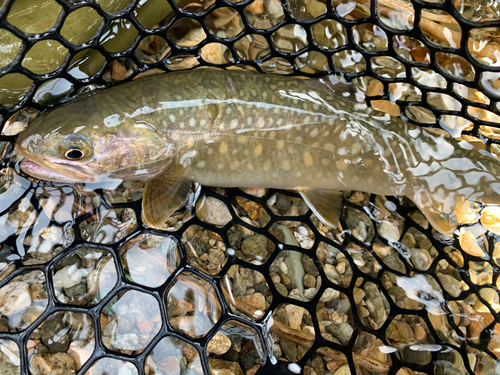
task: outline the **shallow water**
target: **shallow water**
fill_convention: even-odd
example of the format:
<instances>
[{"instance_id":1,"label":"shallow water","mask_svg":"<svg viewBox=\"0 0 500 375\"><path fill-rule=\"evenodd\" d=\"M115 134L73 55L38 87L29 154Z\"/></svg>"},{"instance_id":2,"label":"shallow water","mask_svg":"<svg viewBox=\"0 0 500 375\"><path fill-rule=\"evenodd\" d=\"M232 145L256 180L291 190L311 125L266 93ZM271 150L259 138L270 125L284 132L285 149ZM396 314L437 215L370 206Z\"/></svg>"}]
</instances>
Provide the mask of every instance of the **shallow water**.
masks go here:
<instances>
[{"instance_id":1,"label":"shallow water","mask_svg":"<svg viewBox=\"0 0 500 375\"><path fill-rule=\"evenodd\" d=\"M79 200L71 186L31 183L9 168L1 199L25 191L27 203L14 204L6 210L7 222L1 254L0 279L6 279L0 291L0 330L3 334L2 355L4 369L20 369L19 348L6 338L20 330L30 331L24 352L33 371L59 360L68 369L83 369L90 374L103 374L101 361L90 366L88 359L97 344L116 352L135 356L146 353L139 362L146 374L203 374L202 355L207 355L211 371L227 370L237 374L283 362L291 372L338 374L348 371L347 363L351 361L360 373L388 373L396 360L405 368L424 368L437 374L466 373L458 346L464 345L469 367L477 374L492 374L499 370L495 357L498 350L496 316L500 311L497 270L500 265L500 253L495 226L488 232L477 223L462 229L463 234L449 243L440 242L422 215L409 201L370 195L360 192L346 193L341 230L331 230L318 221L298 195L261 189L202 189L202 202L191 216L183 211L171 218L169 232L151 231L141 226L136 199L142 188L141 183L124 183L113 191L88 191ZM110 366L137 371L125 356L121 362L115 358ZM49 312L57 300L72 309ZM314 355L305 362L301 359L315 343ZM497 212L491 210L478 219L485 221ZM475 241L459 245L467 235ZM198 338L201 348L189 343ZM236 213L232 220L228 207Z\"/></svg>"}]
</instances>

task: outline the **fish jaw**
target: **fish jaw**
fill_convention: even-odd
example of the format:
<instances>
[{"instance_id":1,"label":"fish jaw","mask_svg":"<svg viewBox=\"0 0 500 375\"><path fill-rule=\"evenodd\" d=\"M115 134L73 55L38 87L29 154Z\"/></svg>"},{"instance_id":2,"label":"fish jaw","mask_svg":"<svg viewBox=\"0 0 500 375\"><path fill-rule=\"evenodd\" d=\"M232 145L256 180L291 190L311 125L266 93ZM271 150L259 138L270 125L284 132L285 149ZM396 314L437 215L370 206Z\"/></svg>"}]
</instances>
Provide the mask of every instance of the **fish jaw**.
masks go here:
<instances>
[{"instance_id":1,"label":"fish jaw","mask_svg":"<svg viewBox=\"0 0 500 375\"><path fill-rule=\"evenodd\" d=\"M95 178L87 173L81 170L75 168L65 169L64 173L60 173L53 169L48 168L42 165L28 159L24 159L21 163L21 168L23 172L37 179L41 180L57 182L91 182L95 180Z\"/></svg>"}]
</instances>

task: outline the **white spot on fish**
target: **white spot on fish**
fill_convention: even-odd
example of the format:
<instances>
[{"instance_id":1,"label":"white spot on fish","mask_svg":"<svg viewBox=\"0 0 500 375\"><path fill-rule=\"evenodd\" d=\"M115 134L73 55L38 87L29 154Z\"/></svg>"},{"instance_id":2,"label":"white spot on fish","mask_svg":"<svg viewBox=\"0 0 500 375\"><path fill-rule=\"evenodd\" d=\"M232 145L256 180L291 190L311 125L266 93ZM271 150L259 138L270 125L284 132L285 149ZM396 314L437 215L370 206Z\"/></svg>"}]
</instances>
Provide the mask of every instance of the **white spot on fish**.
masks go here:
<instances>
[{"instance_id":1,"label":"white spot on fish","mask_svg":"<svg viewBox=\"0 0 500 375\"><path fill-rule=\"evenodd\" d=\"M317 136L318 134L318 128L314 128L309 134L309 136L313 138Z\"/></svg>"},{"instance_id":2,"label":"white spot on fish","mask_svg":"<svg viewBox=\"0 0 500 375\"><path fill-rule=\"evenodd\" d=\"M176 118L174 114L170 114L169 116L169 120L174 123L175 123L176 119Z\"/></svg>"},{"instance_id":3,"label":"white spot on fish","mask_svg":"<svg viewBox=\"0 0 500 375\"><path fill-rule=\"evenodd\" d=\"M196 121L194 117L191 117L189 121L189 126L191 127L195 127L196 125Z\"/></svg>"},{"instance_id":4,"label":"white spot on fish","mask_svg":"<svg viewBox=\"0 0 500 375\"><path fill-rule=\"evenodd\" d=\"M195 156L196 152L197 151L194 150L190 151L181 156L180 161L180 162L183 166L187 166L191 164L191 158Z\"/></svg>"},{"instance_id":5,"label":"white spot on fish","mask_svg":"<svg viewBox=\"0 0 500 375\"><path fill-rule=\"evenodd\" d=\"M197 168L204 168L206 164L206 162L204 161L199 161L197 164Z\"/></svg>"},{"instance_id":6,"label":"white spot on fish","mask_svg":"<svg viewBox=\"0 0 500 375\"><path fill-rule=\"evenodd\" d=\"M233 129L237 128L239 124L239 121L237 119L233 119L230 124L230 128Z\"/></svg>"}]
</instances>

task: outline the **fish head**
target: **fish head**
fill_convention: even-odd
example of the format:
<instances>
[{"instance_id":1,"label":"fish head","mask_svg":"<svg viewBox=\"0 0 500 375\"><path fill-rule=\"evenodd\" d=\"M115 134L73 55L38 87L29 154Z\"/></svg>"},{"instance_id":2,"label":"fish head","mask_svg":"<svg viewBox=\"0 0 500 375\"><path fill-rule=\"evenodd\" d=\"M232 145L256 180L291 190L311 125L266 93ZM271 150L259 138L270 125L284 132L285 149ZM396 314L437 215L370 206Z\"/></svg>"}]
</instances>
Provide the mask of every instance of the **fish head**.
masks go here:
<instances>
[{"instance_id":1,"label":"fish head","mask_svg":"<svg viewBox=\"0 0 500 375\"><path fill-rule=\"evenodd\" d=\"M36 118L16 140L15 152L24 158L21 164L21 170L31 176L41 180L61 182L96 182L118 180L147 179L161 172L173 159L176 153L174 144L160 134L152 125L138 117L123 115L109 115L91 111L91 103L85 103L84 110L81 105L70 105L59 107Z\"/></svg>"}]
</instances>

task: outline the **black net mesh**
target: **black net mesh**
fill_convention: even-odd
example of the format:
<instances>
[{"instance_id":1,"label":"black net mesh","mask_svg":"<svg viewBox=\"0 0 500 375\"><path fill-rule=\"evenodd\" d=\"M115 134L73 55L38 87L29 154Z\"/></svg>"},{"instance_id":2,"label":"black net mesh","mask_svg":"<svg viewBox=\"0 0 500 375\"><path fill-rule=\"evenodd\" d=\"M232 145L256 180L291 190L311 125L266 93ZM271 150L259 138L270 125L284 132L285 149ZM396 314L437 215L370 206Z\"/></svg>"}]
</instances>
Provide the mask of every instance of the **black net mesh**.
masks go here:
<instances>
[{"instance_id":1,"label":"black net mesh","mask_svg":"<svg viewBox=\"0 0 500 375\"><path fill-rule=\"evenodd\" d=\"M36 182L20 176L15 164L4 157L0 203L0 374L209 374L300 373L313 374L499 374L500 303L498 298L500 257L499 226L470 220L452 242L442 242L412 202L355 192L346 193L341 224L345 231L328 229L318 221L297 194L263 189L200 189L194 217L187 211L174 215L165 231L152 230L142 225L140 201L144 184L127 181L114 190L81 188ZM478 148L499 156L500 90L500 3L496 1L443 0L439 1L255 0L251 1L83 0L5 0L0 9L0 102L2 155L6 155L18 132L35 112L57 105L88 88L124 82L148 74L206 66L251 69L264 73L316 76L339 73L356 84L371 105L414 123L463 138Z\"/></svg>"}]
</instances>

